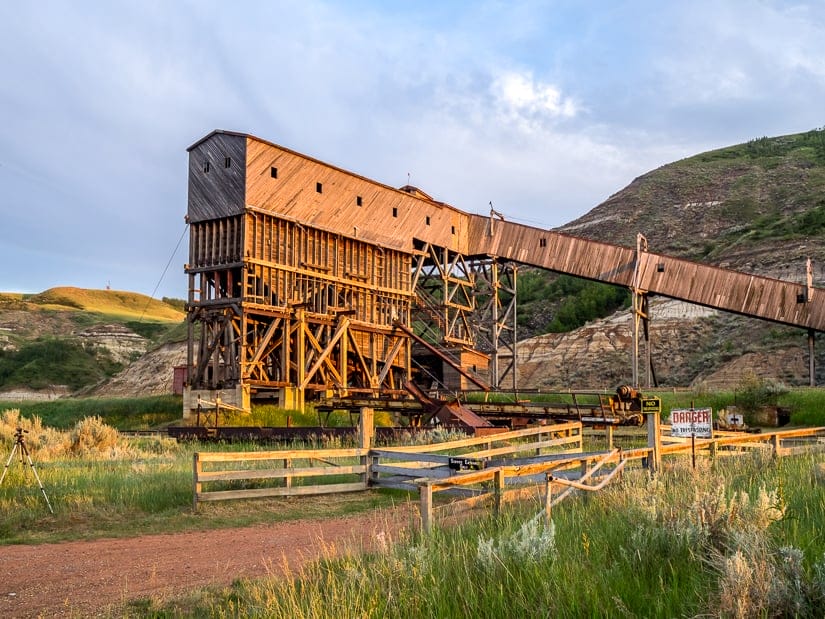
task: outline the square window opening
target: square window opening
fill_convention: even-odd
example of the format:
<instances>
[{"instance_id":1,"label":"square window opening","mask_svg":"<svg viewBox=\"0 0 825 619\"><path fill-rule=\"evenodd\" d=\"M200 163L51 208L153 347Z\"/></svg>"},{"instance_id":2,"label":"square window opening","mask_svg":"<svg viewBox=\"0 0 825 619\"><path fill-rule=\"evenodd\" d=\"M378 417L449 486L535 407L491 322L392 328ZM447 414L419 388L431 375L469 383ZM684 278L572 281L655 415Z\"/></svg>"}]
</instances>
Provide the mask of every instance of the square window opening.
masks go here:
<instances>
[{"instance_id":1,"label":"square window opening","mask_svg":"<svg viewBox=\"0 0 825 619\"><path fill-rule=\"evenodd\" d=\"M278 178L278 171L277 167L273 167L275 166L271 167L270 172L271 178Z\"/></svg>"},{"instance_id":2,"label":"square window opening","mask_svg":"<svg viewBox=\"0 0 825 619\"><path fill-rule=\"evenodd\" d=\"M323 191L323 185L321 182L317 182L316 185L316 192L318 193L322 193Z\"/></svg>"},{"instance_id":3,"label":"square window opening","mask_svg":"<svg viewBox=\"0 0 825 619\"><path fill-rule=\"evenodd\" d=\"M397 207L393 207L392 212L393 217L397 217L398 215L398 211Z\"/></svg>"},{"instance_id":4,"label":"square window opening","mask_svg":"<svg viewBox=\"0 0 825 619\"><path fill-rule=\"evenodd\" d=\"M356 196L356 205L360 207L363 203L362 198L362 196Z\"/></svg>"}]
</instances>

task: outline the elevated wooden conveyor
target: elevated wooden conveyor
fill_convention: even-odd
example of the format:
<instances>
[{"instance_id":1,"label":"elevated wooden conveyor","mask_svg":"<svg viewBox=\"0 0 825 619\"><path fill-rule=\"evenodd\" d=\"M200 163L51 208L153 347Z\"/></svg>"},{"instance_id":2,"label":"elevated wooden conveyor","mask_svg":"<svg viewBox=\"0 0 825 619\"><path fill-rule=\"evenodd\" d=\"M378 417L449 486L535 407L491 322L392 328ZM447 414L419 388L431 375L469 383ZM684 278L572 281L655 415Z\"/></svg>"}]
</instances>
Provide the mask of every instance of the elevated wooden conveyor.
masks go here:
<instances>
[{"instance_id":1,"label":"elevated wooden conveyor","mask_svg":"<svg viewBox=\"0 0 825 619\"><path fill-rule=\"evenodd\" d=\"M825 290L802 284L734 271L650 252L586 239L478 215L470 215L468 254L491 256L570 275L627 287L712 308L815 331L825 331Z\"/></svg>"}]
</instances>

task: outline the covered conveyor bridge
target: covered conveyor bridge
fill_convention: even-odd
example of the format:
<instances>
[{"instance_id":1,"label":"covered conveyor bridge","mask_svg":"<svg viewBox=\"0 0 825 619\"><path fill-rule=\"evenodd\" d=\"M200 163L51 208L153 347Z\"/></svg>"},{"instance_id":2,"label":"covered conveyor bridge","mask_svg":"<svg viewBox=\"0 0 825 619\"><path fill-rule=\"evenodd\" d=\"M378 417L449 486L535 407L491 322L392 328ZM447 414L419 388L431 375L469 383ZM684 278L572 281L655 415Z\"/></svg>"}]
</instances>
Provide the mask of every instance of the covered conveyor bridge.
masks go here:
<instances>
[{"instance_id":1,"label":"covered conveyor bridge","mask_svg":"<svg viewBox=\"0 0 825 619\"><path fill-rule=\"evenodd\" d=\"M561 273L621 286L725 311L816 331L825 331L825 290L815 289L812 285L790 282L703 264L647 251L644 245L635 249L586 239L477 215L470 215L468 251L472 254L492 256Z\"/></svg>"}]
</instances>

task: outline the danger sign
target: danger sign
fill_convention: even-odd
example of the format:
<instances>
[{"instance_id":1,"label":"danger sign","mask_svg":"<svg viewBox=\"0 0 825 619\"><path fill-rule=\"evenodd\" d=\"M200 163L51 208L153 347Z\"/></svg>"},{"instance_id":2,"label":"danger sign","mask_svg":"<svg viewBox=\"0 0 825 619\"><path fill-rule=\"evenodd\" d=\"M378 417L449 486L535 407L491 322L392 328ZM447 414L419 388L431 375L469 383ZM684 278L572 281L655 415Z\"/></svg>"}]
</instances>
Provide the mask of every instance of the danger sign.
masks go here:
<instances>
[{"instance_id":1,"label":"danger sign","mask_svg":"<svg viewBox=\"0 0 825 619\"><path fill-rule=\"evenodd\" d=\"M680 437L689 437L694 436L700 438L712 438L712 408L692 409L672 409L669 422L671 426L671 436Z\"/></svg>"}]
</instances>

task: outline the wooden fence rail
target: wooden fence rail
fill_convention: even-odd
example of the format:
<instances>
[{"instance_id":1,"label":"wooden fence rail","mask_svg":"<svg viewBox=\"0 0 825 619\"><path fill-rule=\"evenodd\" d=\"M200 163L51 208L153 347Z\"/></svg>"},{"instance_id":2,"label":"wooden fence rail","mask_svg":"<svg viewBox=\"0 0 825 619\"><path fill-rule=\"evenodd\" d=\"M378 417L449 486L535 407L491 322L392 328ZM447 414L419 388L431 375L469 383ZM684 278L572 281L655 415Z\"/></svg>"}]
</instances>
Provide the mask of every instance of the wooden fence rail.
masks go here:
<instances>
[{"instance_id":1,"label":"wooden fence rail","mask_svg":"<svg viewBox=\"0 0 825 619\"><path fill-rule=\"evenodd\" d=\"M256 452L196 452L193 459L194 501L195 510L200 501L209 501L280 496L312 495L366 490L368 485L367 464L368 449L353 448L347 449L293 450ZM279 486L267 485L258 488L228 489L205 491L203 485L219 482L246 481L252 480L282 480ZM323 481L330 476L360 475L358 482L331 483ZM204 470L204 463L236 463L244 468ZM315 483L299 486L293 484L293 480L306 478ZM319 466L294 466L296 461L301 462L318 463ZM267 463L269 468L250 468L251 463Z\"/></svg>"},{"instance_id":2,"label":"wooden fence rail","mask_svg":"<svg viewBox=\"0 0 825 619\"><path fill-rule=\"evenodd\" d=\"M607 453L575 454L564 454L545 461L521 465L503 465L479 471L457 475L444 479L423 478L418 481L421 524L424 531L428 531L432 528L434 510L433 501L433 493L486 484L480 495L459 502L468 505L474 505L481 501L492 498L497 514L508 495L521 495L525 487L505 492L505 487L508 480L525 480L542 474L556 481L565 478L550 474L576 466L581 467L583 471L579 481L586 479L607 463L616 462L619 470L625 465L621 450L615 449ZM587 472L587 464L594 461L592 469Z\"/></svg>"},{"instance_id":3,"label":"wooden fence rail","mask_svg":"<svg viewBox=\"0 0 825 619\"><path fill-rule=\"evenodd\" d=\"M370 478L372 486L418 491L418 479L424 478L439 479L448 478L457 474L456 468L450 468L451 463L459 462L469 467L485 468L498 465L517 455L528 454L543 461L549 457L548 449L563 448L562 454L581 453L583 444L582 425L579 421L560 424L543 426L485 436L429 445L392 447L370 450ZM523 463L523 457L518 460Z\"/></svg>"}]
</instances>

